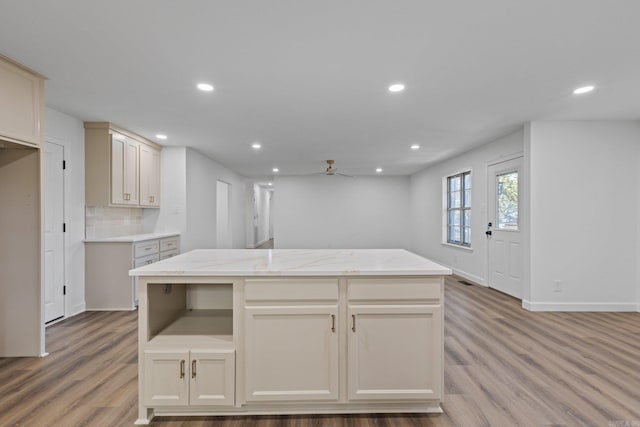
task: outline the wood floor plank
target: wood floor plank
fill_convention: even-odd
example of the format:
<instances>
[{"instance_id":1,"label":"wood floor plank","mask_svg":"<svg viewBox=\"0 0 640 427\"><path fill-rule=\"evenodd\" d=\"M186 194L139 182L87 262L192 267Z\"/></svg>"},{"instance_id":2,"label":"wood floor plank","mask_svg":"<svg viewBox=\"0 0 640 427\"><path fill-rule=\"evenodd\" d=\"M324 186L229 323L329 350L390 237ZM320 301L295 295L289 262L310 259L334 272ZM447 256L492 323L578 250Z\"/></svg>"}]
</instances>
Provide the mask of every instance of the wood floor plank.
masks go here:
<instances>
[{"instance_id":1,"label":"wood floor plank","mask_svg":"<svg viewBox=\"0 0 640 427\"><path fill-rule=\"evenodd\" d=\"M445 401L441 415L404 414L321 415L234 417L160 417L153 420L152 426L163 427L372 427L585 426L640 425L640 313L534 313L522 309L520 301L488 288L460 284L455 276L445 280ZM0 426L57 427L95 426L102 427L132 426L137 416L137 311L125 312L87 312L47 327L47 349L51 354L45 358L0 358Z\"/></svg>"}]
</instances>

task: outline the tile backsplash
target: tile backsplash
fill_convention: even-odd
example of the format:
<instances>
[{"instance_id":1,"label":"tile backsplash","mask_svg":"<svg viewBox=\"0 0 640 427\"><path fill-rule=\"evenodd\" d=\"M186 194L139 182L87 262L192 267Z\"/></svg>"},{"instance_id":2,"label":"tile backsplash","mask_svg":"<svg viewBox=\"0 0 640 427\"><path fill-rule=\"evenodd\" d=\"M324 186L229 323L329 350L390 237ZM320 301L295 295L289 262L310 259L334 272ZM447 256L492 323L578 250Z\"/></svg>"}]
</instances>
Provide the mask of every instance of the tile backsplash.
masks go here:
<instances>
[{"instance_id":1,"label":"tile backsplash","mask_svg":"<svg viewBox=\"0 0 640 427\"><path fill-rule=\"evenodd\" d=\"M86 212L85 239L96 239L129 235L144 233L143 216L143 209L139 208L121 208L99 207L86 207Z\"/></svg>"}]
</instances>

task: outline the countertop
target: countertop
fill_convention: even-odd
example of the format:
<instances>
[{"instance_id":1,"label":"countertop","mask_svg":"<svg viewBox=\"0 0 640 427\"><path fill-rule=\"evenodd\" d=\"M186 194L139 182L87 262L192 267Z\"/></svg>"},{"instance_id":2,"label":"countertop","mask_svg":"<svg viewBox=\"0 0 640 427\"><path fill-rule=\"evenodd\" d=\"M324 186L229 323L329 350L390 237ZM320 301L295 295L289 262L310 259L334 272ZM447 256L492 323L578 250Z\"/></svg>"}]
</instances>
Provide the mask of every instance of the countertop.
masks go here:
<instances>
[{"instance_id":1,"label":"countertop","mask_svg":"<svg viewBox=\"0 0 640 427\"><path fill-rule=\"evenodd\" d=\"M175 236L179 236L181 233L173 232L163 232L159 233L151 233L122 236L105 238L95 239L85 239L84 242L87 243L134 243L149 240Z\"/></svg>"},{"instance_id":2,"label":"countertop","mask_svg":"<svg viewBox=\"0 0 640 427\"><path fill-rule=\"evenodd\" d=\"M128 273L132 276L225 276L229 277L264 276L387 276L401 275L422 276L439 276L452 274L450 269L408 251L400 249L358 249L354 250L324 249L203 249L189 252L155 263L134 269Z\"/></svg>"}]
</instances>

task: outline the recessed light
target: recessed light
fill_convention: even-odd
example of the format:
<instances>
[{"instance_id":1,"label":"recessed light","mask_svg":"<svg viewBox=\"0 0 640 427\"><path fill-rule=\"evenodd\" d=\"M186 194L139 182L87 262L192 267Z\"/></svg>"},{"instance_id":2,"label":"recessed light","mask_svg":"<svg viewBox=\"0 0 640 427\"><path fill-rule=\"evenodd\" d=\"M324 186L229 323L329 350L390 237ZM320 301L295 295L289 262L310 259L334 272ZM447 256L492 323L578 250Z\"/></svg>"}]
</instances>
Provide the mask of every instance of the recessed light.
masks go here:
<instances>
[{"instance_id":1,"label":"recessed light","mask_svg":"<svg viewBox=\"0 0 640 427\"><path fill-rule=\"evenodd\" d=\"M199 90L209 92L214 90L214 87L210 84L204 83L200 83L196 86Z\"/></svg>"},{"instance_id":2,"label":"recessed light","mask_svg":"<svg viewBox=\"0 0 640 427\"><path fill-rule=\"evenodd\" d=\"M161 134L157 134L155 135L157 139L165 140L167 139L167 135Z\"/></svg>"},{"instance_id":3,"label":"recessed light","mask_svg":"<svg viewBox=\"0 0 640 427\"><path fill-rule=\"evenodd\" d=\"M592 85L588 85L588 86L579 87L572 92L575 94L584 94L593 91L595 88L596 87Z\"/></svg>"},{"instance_id":4,"label":"recessed light","mask_svg":"<svg viewBox=\"0 0 640 427\"><path fill-rule=\"evenodd\" d=\"M389 92L400 92L404 90L405 89L405 85L401 83L396 83L394 84L393 84L388 87Z\"/></svg>"},{"instance_id":5,"label":"recessed light","mask_svg":"<svg viewBox=\"0 0 640 427\"><path fill-rule=\"evenodd\" d=\"M252 148L257 150L261 148L263 146L260 143L256 142L251 145Z\"/></svg>"},{"instance_id":6,"label":"recessed light","mask_svg":"<svg viewBox=\"0 0 640 427\"><path fill-rule=\"evenodd\" d=\"M418 144L413 144L410 146L411 150L418 150L420 149L420 145Z\"/></svg>"},{"instance_id":7,"label":"recessed light","mask_svg":"<svg viewBox=\"0 0 640 427\"><path fill-rule=\"evenodd\" d=\"M279 172L279 169L278 168L274 168L271 170L275 173Z\"/></svg>"},{"instance_id":8,"label":"recessed light","mask_svg":"<svg viewBox=\"0 0 640 427\"><path fill-rule=\"evenodd\" d=\"M268 185L269 186L273 186L273 183L269 182Z\"/></svg>"},{"instance_id":9,"label":"recessed light","mask_svg":"<svg viewBox=\"0 0 640 427\"><path fill-rule=\"evenodd\" d=\"M378 173L380 173L384 170L381 168L376 168L376 170L374 170Z\"/></svg>"}]
</instances>

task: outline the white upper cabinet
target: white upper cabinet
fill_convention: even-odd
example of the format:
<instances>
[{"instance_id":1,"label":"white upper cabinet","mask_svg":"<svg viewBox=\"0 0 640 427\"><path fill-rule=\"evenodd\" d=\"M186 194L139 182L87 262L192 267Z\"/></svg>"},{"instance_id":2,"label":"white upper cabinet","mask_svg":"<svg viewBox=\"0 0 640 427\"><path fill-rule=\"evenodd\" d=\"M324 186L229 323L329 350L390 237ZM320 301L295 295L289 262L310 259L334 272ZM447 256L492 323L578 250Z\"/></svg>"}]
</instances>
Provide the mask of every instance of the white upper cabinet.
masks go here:
<instances>
[{"instance_id":1,"label":"white upper cabinet","mask_svg":"<svg viewBox=\"0 0 640 427\"><path fill-rule=\"evenodd\" d=\"M140 144L140 205L146 207L159 207L160 203L160 150L145 144Z\"/></svg>"},{"instance_id":2,"label":"white upper cabinet","mask_svg":"<svg viewBox=\"0 0 640 427\"><path fill-rule=\"evenodd\" d=\"M140 144L136 141L123 135L114 132L111 136L111 204L116 205L133 205L135 206L139 204L139 160Z\"/></svg>"},{"instance_id":3,"label":"white upper cabinet","mask_svg":"<svg viewBox=\"0 0 640 427\"><path fill-rule=\"evenodd\" d=\"M105 122L85 122L86 205L94 207L117 206L142 207L159 207L160 179L160 146L125 130Z\"/></svg>"},{"instance_id":4,"label":"white upper cabinet","mask_svg":"<svg viewBox=\"0 0 640 427\"><path fill-rule=\"evenodd\" d=\"M42 144L43 132L42 122L44 115L44 78L1 56L0 57L0 105L0 139L16 142L25 142L36 146Z\"/></svg>"}]
</instances>

